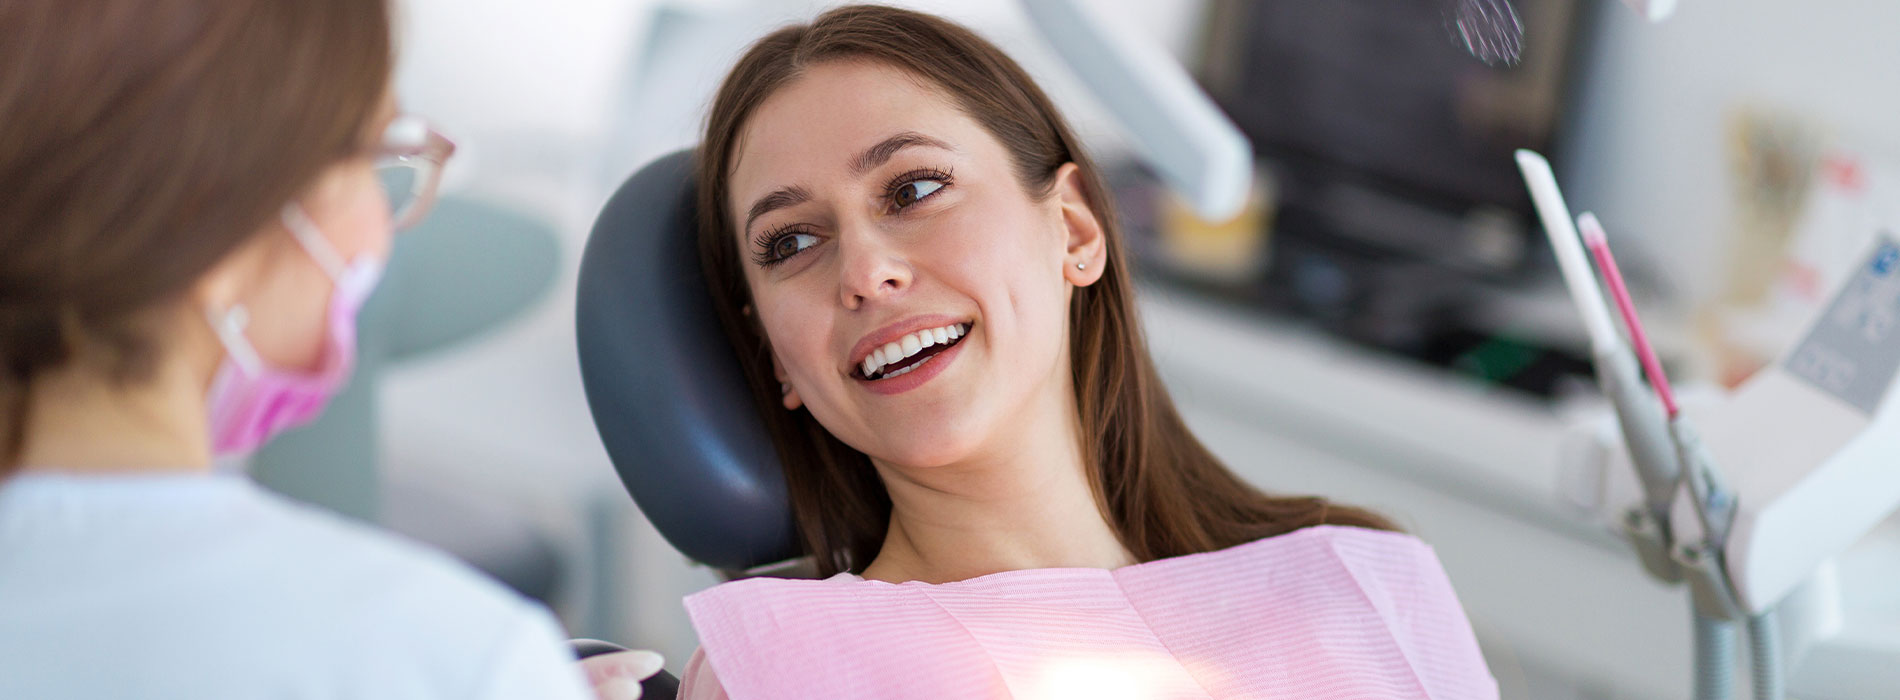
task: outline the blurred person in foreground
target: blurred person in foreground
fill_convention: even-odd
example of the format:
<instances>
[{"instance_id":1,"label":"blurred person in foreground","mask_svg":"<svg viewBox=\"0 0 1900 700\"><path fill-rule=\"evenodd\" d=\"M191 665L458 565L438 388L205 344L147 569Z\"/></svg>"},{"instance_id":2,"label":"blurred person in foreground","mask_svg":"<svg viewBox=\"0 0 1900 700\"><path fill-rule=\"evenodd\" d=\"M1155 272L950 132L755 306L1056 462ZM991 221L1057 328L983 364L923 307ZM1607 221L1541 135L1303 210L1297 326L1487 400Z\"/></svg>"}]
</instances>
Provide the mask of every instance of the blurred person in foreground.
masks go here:
<instances>
[{"instance_id":1,"label":"blurred person in foreground","mask_svg":"<svg viewBox=\"0 0 1900 700\"><path fill-rule=\"evenodd\" d=\"M0 5L0 698L584 698L591 674L607 695L637 695L636 675L659 669L651 655L584 676L548 612L448 557L267 493L242 476L214 471L215 460L240 458L284 430L313 419L352 373L356 313L375 287L395 232L421 219L451 145L419 118L400 113L391 94L391 11L385 1L14 0Z\"/></svg>"}]
</instances>

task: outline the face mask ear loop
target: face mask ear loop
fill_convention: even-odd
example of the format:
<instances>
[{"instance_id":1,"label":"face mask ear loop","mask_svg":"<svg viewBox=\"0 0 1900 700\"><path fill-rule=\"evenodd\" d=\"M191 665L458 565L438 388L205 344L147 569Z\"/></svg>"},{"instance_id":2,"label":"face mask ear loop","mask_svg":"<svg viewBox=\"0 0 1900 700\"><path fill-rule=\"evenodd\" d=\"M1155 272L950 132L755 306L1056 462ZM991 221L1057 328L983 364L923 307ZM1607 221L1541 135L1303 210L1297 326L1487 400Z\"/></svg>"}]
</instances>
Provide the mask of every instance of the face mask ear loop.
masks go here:
<instances>
[{"instance_id":1,"label":"face mask ear loop","mask_svg":"<svg viewBox=\"0 0 1900 700\"><path fill-rule=\"evenodd\" d=\"M234 363L248 376L257 376L263 369L262 359L243 333L249 322L248 310L240 303L221 313L210 307L205 308L207 320Z\"/></svg>"},{"instance_id":2,"label":"face mask ear loop","mask_svg":"<svg viewBox=\"0 0 1900 700\"><path fill-rule=\"evenodd\" d=\"M333 281L339 283L344 279L347 265L335 248L321 233L315 224L295 202L285 206L281 215L283 222L294 238Z\"/></svg>"}]
</instances>

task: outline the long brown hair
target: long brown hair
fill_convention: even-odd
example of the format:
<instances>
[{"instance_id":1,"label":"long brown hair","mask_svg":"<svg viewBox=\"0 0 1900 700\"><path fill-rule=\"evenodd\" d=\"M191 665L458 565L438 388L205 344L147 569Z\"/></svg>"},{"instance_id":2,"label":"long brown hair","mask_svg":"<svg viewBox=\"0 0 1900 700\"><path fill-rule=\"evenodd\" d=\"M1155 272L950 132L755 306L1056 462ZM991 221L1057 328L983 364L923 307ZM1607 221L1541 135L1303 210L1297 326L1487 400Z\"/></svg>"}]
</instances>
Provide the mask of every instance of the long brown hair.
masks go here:
<instances>
[{"instance_id":1,"label":"long brown hair","mask_svg":"<svg viewBox=\"0 0 1900 700\"><path fill-rule=\"evenodd\" d=\"M880 549L889 524L891 500L867 456L836 439L806 411L783 411L761 328L743 312L750 295L737 261L735 227L726 205L729 171L741 128L761 102L818 63L843 59L879 61L923 77L951 98L1010 151L1018 180L1033 198L1049 197L1060 165L1076 162L1086 182L1086 195L1106 234L1107 265L1098 283L1076 289L1070 305L1071 364L1085 452L1095 496L1122 543L1140 562L1213 550L1322 523L1393 529L1387 520L1361 509L1330 504L1323 498L1278 498L1262 493L1235 476L1190 433L1158 379L1136 317L1131 279L1110 193L1097 168L1052 103L1025 72L1003 52L964 27L930 15L881 6L848 6L825 12L808 25L785 27L762 38L741 58L716 95L698 156L699 252L709 288L779 453L803 543L824 575L864 569Z\"/></svg>"},{"instance_id":2,"label":"long brown hair","mask_svg":"<svg viewBox=\"0 0 1900 700\"><path fill-rule=\"evenodd\" d=\"M263 228L326 168L363 150L368 128L382 104L393 64L390 11L385 0L220 0L16 0L0 4L0 172L0 476L18 467L35 376L79 362L122 385L148 377L158 360L157 315L180 299L192 283Z\"/></svg>"}]
</instances>

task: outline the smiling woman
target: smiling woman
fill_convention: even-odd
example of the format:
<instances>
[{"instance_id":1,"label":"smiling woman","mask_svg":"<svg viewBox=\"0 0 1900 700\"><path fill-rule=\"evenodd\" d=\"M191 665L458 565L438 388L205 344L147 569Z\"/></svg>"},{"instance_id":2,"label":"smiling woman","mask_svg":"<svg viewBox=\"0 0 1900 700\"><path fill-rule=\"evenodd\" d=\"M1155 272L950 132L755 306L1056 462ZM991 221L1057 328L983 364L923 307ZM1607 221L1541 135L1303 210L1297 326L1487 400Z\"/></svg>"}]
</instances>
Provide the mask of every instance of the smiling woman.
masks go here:
<instances>
[{"instance_id":1,"label":"smiling woman","mask_svg":"<svg viewBox=\"0 0 1900 700\"><path fill-rule=\"evenodd\" d=\"M884 7L852 6L767 35L742 56L715 98L698 162L701 264L720 315L780 455L802 541L829 584L986 584L996 575L1039 570L1127 574L1164 560L1234 548L1319 525L1391 531L1388 520L1316 497L1273 497L1236 477L1189 432L1158 379L1136 318L1125 249L1101 175L1049 99L1011 59L969 30L928 15ZM789 670L752 664L747 644L783 647L785 625L734 631L750 620L839 602L754 610L732 600L730 584L688 601L707 651L687 668L685 696L719 697L711 667L742 684ZM853 656L841 672L862 681L903 675ZM803 644L798 669L824 668L824 645ZM853 619L894 621L891 610L865 610ZM1470 639L1461 612L1443 626ZM812 687L777 687L765 693L807 696ZM1432 560L1416 580L1443 581ZM1251 602L1224 598L1202 612ZM929 662L903 667L929 676Z\"/></svg>"},{"instance_id":2,"label":"smiling woman","mask_svg":"<svg viewBox=\"0 0 1900 700\"><path fill-rule=\"evenodd\" d=\"M762 38L737 64L716 96L698 162L701 265L780 453L805 544L825 575L868 568L887 540L893 505L879 468L945 466L977 456L1002 457L1023 433L1056 434L1130 559L1142 561L1216 549L1322 523L1389 528L1377 515L1311 497L1272 499L1237 478L1192 437L1160 384L1141 338L1119 232L1101 175L1053 104L1013 61L969 30L927 15L879 7L845 7ZM980 348L964 373L927 396L894 400L872 398L902 365L874 380L864 367L915 360L902 341L920 329L957 328L958 343L926 359L947 367L968 340ZM1021 421L1052 405L1055 420Z\"/></svg>"}]
</instances>

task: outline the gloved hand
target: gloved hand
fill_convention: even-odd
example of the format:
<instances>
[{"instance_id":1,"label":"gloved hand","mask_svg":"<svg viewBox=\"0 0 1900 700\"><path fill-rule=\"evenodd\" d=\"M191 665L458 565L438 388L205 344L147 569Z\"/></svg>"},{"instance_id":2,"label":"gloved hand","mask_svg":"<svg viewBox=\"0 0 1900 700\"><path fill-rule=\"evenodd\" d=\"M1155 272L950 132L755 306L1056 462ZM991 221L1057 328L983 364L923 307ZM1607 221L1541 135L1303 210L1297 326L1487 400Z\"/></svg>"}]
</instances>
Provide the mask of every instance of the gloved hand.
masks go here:
<instances>
[{"instance_id":1,"label":"gloved hand","mask_svg":"<svg viewBox=\"0 0 1900 700\"><path fill-rule=\"evenodd\" d=\"M642 694L641 681L660 672L664 664L664 658L656 652L640 650L602 654L583 659L580 663L599 700L637 700Z\"/></svg>"}]
</instances>

